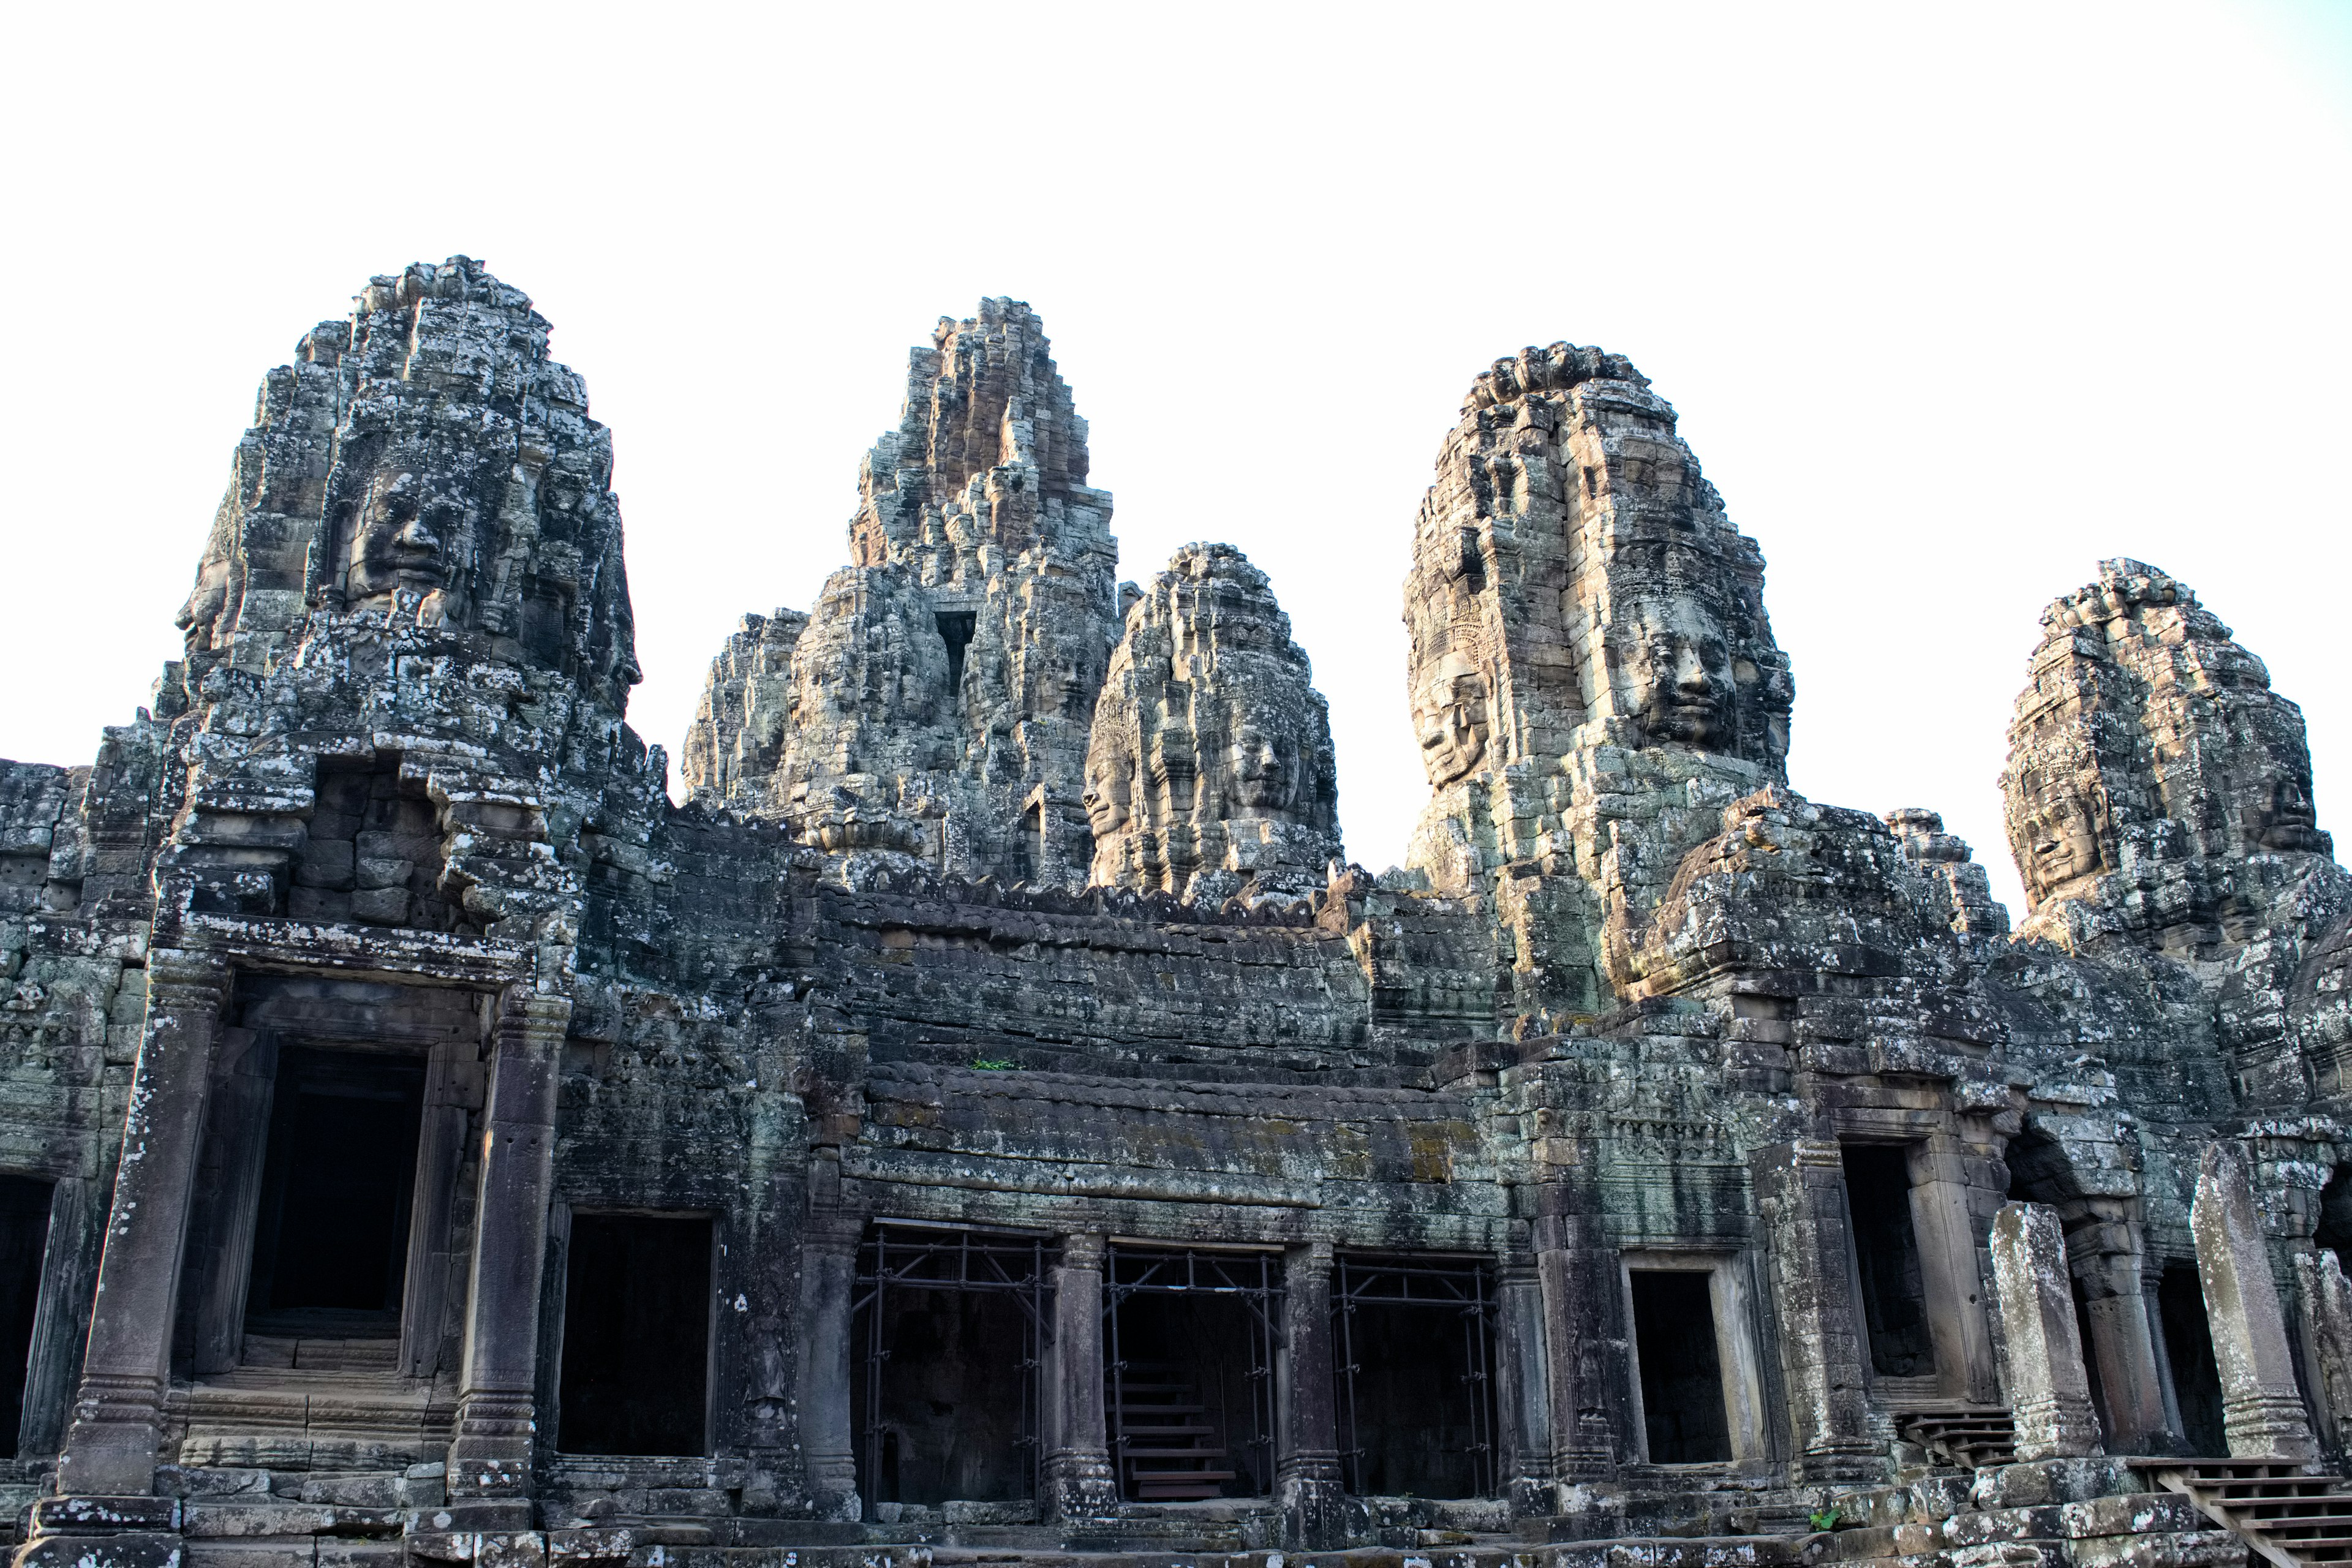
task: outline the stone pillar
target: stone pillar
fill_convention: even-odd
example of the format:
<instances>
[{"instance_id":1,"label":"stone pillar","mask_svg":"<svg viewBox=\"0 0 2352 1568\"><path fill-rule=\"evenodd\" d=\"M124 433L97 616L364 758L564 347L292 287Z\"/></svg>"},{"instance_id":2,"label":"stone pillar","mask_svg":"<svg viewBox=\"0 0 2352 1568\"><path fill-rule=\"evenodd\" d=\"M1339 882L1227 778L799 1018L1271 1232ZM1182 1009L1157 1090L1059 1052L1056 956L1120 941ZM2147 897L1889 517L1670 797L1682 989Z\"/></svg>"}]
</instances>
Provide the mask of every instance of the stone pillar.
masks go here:
<instances>
[{"instance_id":1,"label":"stone pillar","mask_svg":"<svg viewBox=\"0 0 2352 1568\"><path fill-rule=\"evenodd\" d=\"M2000 1196L1968 1180L1984 1165L1958 1138L1937 1133L1916 1146L1908 1158L1913 1182L1909 1196L1915 1235L1919 1250L1926 1310L1941 1392L1948 1398L1988 1403L1998 1399L1999 1384L1985 1288L1979 1262L1979 1223L1997 1206Z\"/></svg>"},{"instance_id":2,"label":"stone pillar","mask_svg":"<svg viewBox=\"0 0 2352 1568\"><path fill-rule=\"evenodd\" d=\"M1329 1242L1319 1240L1286 1252L1274 1501L1281 1515L1285 1546L1301 1550L1328 1550L1344 1543L1345 1505L1338 1442L1330 1298L1333 1250Z\"/></svg>"},{"instance_id":3,"label":"stone pillar","mask_svg":"<svg viewBox=\"0 0 2352 1568\"><path fill-rule=\"evenodd\" d=\"M1497 1294L1496 1371L1497 1424L1503 1444L1501 1477L1514 1518L1541 1516L1558 1512L1551 1450L1551 1427L1543 1292L1538 1270L1531 1256L1506 1257L1500 1269Z\"/></svg>"},{"instance_id":4,"label":"stone pillar","mask_svg":"<svg viewBox=\"0 0 2352 1568\"><path fill-rule=\"evenodd\" d=\"M2352 1433L2352 1279L2348 1279L2334 1249L2322 1247L2298 1252L2294 1260L2306 1317L2306 1333L2316 1380L2326 1395L2324 1429L2333 1440L2328 1446L2342 1451Z\"/></svg>"},{"instance_id":5,"label":"stone pillar","mask_svg":"<svg viewBox=\"0 0 2352 1568\"><path fill-rule=\"evenodd\" d=\"M1118 1511L1118 1486L1111 1458L1104 1398L1103 1286L1108 1247L1102 1236L1074 1234L1063 1238L1061 1258L1053 1273L1052 1335L1045 1350L1040 1401L1044 1415L1045 1517L1065 1523L1111 1517Z\"/></svg>"},{"instance_id":6,"label":"stone pillar","mask_svg":"<svg viewBox=\"0 0 2352 1568\"><path fill-rule=\"evenodd\" d=\"M2109 1426L2105 1444L2112 1453L2165 1452L2173 1424L2165 1408L2166 1380L2159 1370L2142 1278L2142 1250L2137 1226L2116 1200L2087 1200L2088 1223L2078 1223L2066 1239L2074 1277L2082 1285L2089 1341L2084 1352L2096 1371Z\"/></svg>"},{"instance_id":7,"label":"stone pillar","mask_svg":"<svg viewBox=\"0 0 2352 1568\"><path fill-rule=\"evenodd\" d=\"M2310 1460L2317 1453L2294 1372L2294 1359L2243 1155L2234 1143L2209 1144L2202 1159L2190 1217L2202 1287L2223 1394L2224 1427L2231 1457Z\"/></svg>"},{"instance_id":8,"label":"stone pillar","mask_svg":"<svg viewBox=\"0 0 2352 1568\"><path fill-rule=\"evenodd\" d=\"M2055 1210L2045 1205L2010 1202L1995 1216L1991 1237L1992 1268L2005 1333L2009 1394L2015 1426L2017 1458L2021 1460L2084 1457L2099 1453L2099 1423L2091 1401L2078 1331L2063 1229Z\"/></svg>"},{"instance_id":9,"label":"stone pillar","mask_svg":"<svg viewBox=\"0 0 2352 1568\"><path fill-rule=\"evenodd\" d=\"M558 1064L572 1007L568 996L542 994L520 983L501 998L487 1099L457 1415L448 1459L447 1490L454 1499L520 1499L528 1490L535 1434L535 1389L543 1268L551 1194Z\"/></svg>"},{"instance_id":10,"label":"stone pillar","mask_svg":"<svg viewBox=\"0 0 2352 1568\"><path fill-rule=\"evenodd\" d=\"M1799 1479L1809 1485L1884 1479L1885 1451L1869 1435L1864 1377L1868 1354L1854 1300L1843 1163L1840 1145L1832 1140L1802 1140L1758 1151L1754 1177L1769 1232L1773 1288L1777 1299L1782 1370Z\"/></svg>"},{"instance_id":11,"label":"stone pillar","mask_svg":"<svg viewBox=\"0 0 2352 1568\"><path fill-rule=\"evenodd\" d=\"M811 1165L811 1215L803 1240L800 1289L801 1357L798 1372L798 1427L807 1487L817 1519L853 1523L863 1517L852 1425L852 1370L856 1268L862 1226L856 1217L821 1204L838 1195L838 1151L820 1148Z\"/></svg>"},{"instance_id":12,"label":"stone pillar","mask_svg":"<svg viewBox=\"0 0 2352 1568\"><path fill-rule=\"evenodd\" d=\"M1549 1139L1550 1176L1538 1189L1533 1233L1548 1375L1547 1384L1553 1477L1557 1487L1612 1477L1621 1455L1638 1452L1623 1425L1631 1406L1622 1375L1632 1363L1624 1329L1618 1256L1607 1238L1589 1173L1591 1150L1574 1140Z\"/></svg>"},{"instance_id":13,"label":"stone pillar","mask_svg":"<svg viewBox=\"0 0 2352 1568\"><path fill-rule=\"evenodd\" d=\"M58 1491L68 1496L130 1496L152 1493L186 1233L205 1113L215 1043L232 979L226 962L210 954L160 949L148 955L146 1012L96 1289L79 1390L59 1464Z\"/></svg>"}]
</instances>

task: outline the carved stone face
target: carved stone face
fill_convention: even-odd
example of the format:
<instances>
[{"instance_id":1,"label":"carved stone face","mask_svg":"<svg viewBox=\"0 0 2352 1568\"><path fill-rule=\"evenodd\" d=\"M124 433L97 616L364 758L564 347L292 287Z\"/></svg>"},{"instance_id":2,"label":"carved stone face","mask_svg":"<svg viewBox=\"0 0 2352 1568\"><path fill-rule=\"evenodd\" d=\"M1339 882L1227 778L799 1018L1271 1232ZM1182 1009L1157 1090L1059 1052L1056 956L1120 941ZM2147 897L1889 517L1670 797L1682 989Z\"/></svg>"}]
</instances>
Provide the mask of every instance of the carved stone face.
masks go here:
<instances>
[{"instance_id":1,"label":"carved stone face","mask_svg":"<svg viewBox=\"0 0 2352 1568\"><path fill-rule=\"evenodd\" d=\"M1099 839L1117 832L1129 819L1131 801L1131 786L1125 761L1098 753L1088 757L1082 801L1093 835Z\"/></svg>"},{"instance_id":2,"label":"carved stone face","mask_svg":"<svg viewBox=\"0 0 2352 1568\"><path fill-rule=\"evenodd\" d=\"M2028 812L2023 837L2023 874L2029 891L2036 900L2068 883L2106 869L2106 856L2097 817L2090 803L2076 789L2063 784L2037 795Z\"/></svg>"},{"instance_id":3,"label":"carved stone face","mask_svg":"<svg viewBox=\"0 0 2352 1568\"><path fill-rule=\"evenodd\" d=\"M423 463L389 456L371 483L354 529L347 583L353 601L408 591L421 597L450 586L455 566L453 552L472 510L455 486L432 475Z\"/></svg>"},{"instance_id":4,"label":"carved stone face","mask_svg":"<svg viewBox=\"0 0 2352 1568\"><path fill-rule=\"evenodd\" d=\"M2326 847L2317 832L2309 787L2305 779L2290 774L2277 779L2272 787L2269 807L2263 816L2257 838L2260 847L2280 851L2324 852Z\"/></svg>"},{"instance_id":5,"label":"carved stone face","mask_svg":"<svg viewBox=\"0 0 2352 1568\"><path fill-rule=\"evenodd\" d=\"M1621 669L1625 679L1629 715L1640 721L1652 742L1673 742L1707 751L1729 744L1733 734L1734 673L1726 637L1712 614L1693 600L1678 598L1639 604L1621 647Z\"/></svg>"},{"instance_id":6,"label":"carved stone face","mask_svg":"<svg viewBox=\"0 0 2352 1568\"><path fill-rule=\"evenodd\" d=\"M1297 772L1288 746L1255 723L1244 723L1236 730L1228 754L1237 802L1244 809L1256 814L1287 811L1296 796Z\"/></svg>"},{"instance_id":7,"label":"carved stone face","mask_svg":"<svg viewBox=\"0 0 2352 1568\"><path fill-rule=\"evenodd\" d=\"M175 617L175 624L186 634L190 647L208 649L213 644L214 628L225 608L235 564L228 553L208 552L199 567L197 578L189 596Z\"/></svg>"},{"instance_id":8,"label":"carved stone face","mask_svg":"<svg viewBox=\"0 0 2352 1568\"><path fill-rule=\"evenodd\" d=\"M1439 787L1472 773L1483 761L1489 732L1487 692L1484 677L1448 658L1423 686L1415 701L1415 720L1424 769L1432 784Z\"/></svg>"}]
</instances>

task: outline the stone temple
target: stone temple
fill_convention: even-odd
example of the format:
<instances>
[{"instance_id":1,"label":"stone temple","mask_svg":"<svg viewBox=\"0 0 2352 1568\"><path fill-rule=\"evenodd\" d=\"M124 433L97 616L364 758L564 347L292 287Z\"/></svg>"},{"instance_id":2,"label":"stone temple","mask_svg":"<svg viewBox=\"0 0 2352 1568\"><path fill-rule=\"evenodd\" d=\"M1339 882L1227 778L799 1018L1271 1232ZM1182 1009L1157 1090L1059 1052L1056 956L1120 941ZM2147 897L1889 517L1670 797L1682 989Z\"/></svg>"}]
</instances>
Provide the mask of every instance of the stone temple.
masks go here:
<instances>
[{"instance_id":1,"label":"stone temple","mask_svg":"<svg viewBox=\"0 0 2352 1568\"><path fill-rule=\"evenodd\" d=\"M1188 545L1145 584L1124 584L1083 420L1027 305L992 299L912 353L903 412L864 461L847 557L812 607L746 616L714 659L674 803L666 758L625 722L636 665L610 438L523 294L466 258L378 279L266 378L180 617L186 649L86 766L0 763L0 1521L25 1568L912 1568L951 1562L1614 1568L2232 1568L2352 1557L2352 883L2317 825L2303 717L2185 583L2122 559L2051 605L2015 712L2001 788L2030 906L2017 928L1934 811L1817 805L1787 787L1794 684L1764 605L1764 563L1630 362L1565 342L1498 361L1474 380L1412 531L1405 696L1429 789L1406 865L1373 876L1346 858L1327 710L1267 578L1226 543Z\"/></svg>"}]
</instances>

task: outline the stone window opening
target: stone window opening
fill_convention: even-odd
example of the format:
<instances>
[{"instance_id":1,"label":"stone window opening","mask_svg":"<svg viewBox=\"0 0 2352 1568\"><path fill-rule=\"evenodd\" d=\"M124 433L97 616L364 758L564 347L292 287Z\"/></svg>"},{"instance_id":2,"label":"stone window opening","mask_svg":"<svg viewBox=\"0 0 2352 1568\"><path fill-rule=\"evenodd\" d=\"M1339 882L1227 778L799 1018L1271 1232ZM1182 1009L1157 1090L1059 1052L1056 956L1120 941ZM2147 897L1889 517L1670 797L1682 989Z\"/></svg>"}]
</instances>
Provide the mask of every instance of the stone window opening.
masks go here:
<instances>
[{"instance_id":1,"label":"stone window opening","mask_svg":"<svg viewBox=\"0 0 2352 1568\"><path fill-rule=\"evenodd\" d=\"M1451 1499L1492 1496L1497 1492L1493 1370L1496 1303L1493 1281L1483 1262L1339 1255L1335 1258L1331 1295L1339 1438L1345 1489L1349 1495Z\"/></svg>"},{"instance_id":2,"label":"stone window opening","mask_svg":"<svg viewBox=\"0 0 2352 1568\"><path fill-rule=\"evenodd\" d=\"M2195 1262L2167 1262L2158 1278L2157 1302L2164 1358L2168 1362L2180 1435L2190 1455L2221 1457L2228 1454L2223 1415L2223 1396L2200 1272Z\"/></svg>"},{"instance_id":3,"label":"stone window opening","mask_svg":"<svg viewBox=\"0 0 2352 1568\"><path fill-rule=\"evenodd\" d=\"M574 1212L570 1223L555 1429L558 1450L570 1454L656 1457L698 1457L709 1453L707 1399L712 1292L713 1220L707 1215Z\"/></svg>"},{"instance_id":4,"label":"stone window opening","mask_svg":"<svg viewBox=\"0 0 2352 1568\"><path fill-rule=\"evenodd\" d=\"M1017 1517L1033 1511L1039 1493L1039 1388L1055 1246L1038 1234L900 1223L875 1225L860 1249L853 1300L852 1437L869 1521L887 1507L903 1521L908 1509L936 1510L950 1502L1007 1505Z\"/></svg>"},{"instance_id":5,"label":"stone window opening","mask_svg":"<svg viewBox=\"0 0 2352 1568\"><path fill-rule=\"evenodd\" d=\"M1039 879L1045 862L1045 809L1042 802L1033 802L1019 816L1013 847L1012 877L1015 883L1034 883Z\"/></svg>"},{"instance_id":6,"label":"stone window opening","mask_svg":"<svg viewBox=\"0 0 2352 1568\"><path fill-rule=\"evenodd\" d=\"M1880 1377L1910 1379L1933 1376L1937 1369L1926 1299L1923 1265L1912 1212L1908 1150L1902 1144L1853 1143L1842 1149L1857 1284L1873 1372Z\"/></svg>"},{"instance_id":7,"label":"stone window opening","mask_svg":"<svg viewBox=\"0 0 2352 1568\"><path fill-rule=\"evenodd\" d=\"M977 613L972 611L942 611L935 615L935 626L946 647L948 665L948 692L950 709L958 712L964 710L961 690L968 647L976 632Z\"/></svg>"},{"instance_id":8,"label":"stone window opening","mask_svg":"<svg viewBox=\"0 0 2352 1568\"><path fill-rule=\"evenodd\" d=\"M314 806L300 857L295 863L286 911L292 919L327 923L344 922L472 933L478 923L443 892L440 882L445 865L445 843L437 810L421 780L402 777L400 753L383 752L372 760L320 759L314 789Z\"/></svg>"},{"instance_id":9,"label":"stone window opening","mask_svg":"<svg viewBox=\"0 0 2352 1568\"><path fill-rule=\"evenodd\" d=\"M1105 1292L1107 1414L1121 1497L1129 1501L1199 1500L1222 1497L1267 1497L1272 1491L1276 1348L1283 1299L1279 1255L1272 1252L1164 1251L1115 1246L1110 1249Z\"/></svg>"},{"instance_id":10,"label":"stone window opening","mask_svg":"<svg viewBox=\"0 0 2352 1568\"><path fill-rule=\"evenodd\" d=\"M0 1458L13 1458L18 1455L49 1225L53 1184L19 1175L0 1175Z\"/></svg>"},{"instance_id":11,"label":"stone window opening","mask_svg":"<svg viewBox=\"0 0 2352 1568\"><path fill-rule=\"evenodd\" d=\"M247 1335L296 1340L390 1340L400 1332L426 1064L410 1056L289 1047L279 1053L265 1157L245 1323Z\"/></svg>"}]
</instances>

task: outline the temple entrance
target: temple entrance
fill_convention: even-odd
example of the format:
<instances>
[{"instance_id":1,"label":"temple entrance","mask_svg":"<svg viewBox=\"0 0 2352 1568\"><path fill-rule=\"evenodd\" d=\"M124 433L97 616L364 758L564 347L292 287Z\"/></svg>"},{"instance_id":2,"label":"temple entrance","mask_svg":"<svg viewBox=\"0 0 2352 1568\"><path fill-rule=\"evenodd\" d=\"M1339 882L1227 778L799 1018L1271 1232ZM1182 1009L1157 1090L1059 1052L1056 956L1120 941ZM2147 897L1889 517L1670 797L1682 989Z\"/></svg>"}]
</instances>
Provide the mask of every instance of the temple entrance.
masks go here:
<instances>
[{"instance_id":1,"label":"temple entrance","mask_svg":"<svg viewBox=\"0 0 2352 1568\"><path fill-rule=\"evenodd\" d=\"M25 1393L47 1244L52 1184L19 1176L0 1175L0 1458L17 1455Z\"/></svg>"},{"instance_id":2,"label":"temple entrance","mask_svg":"<svg viewBox=\"0 0 2352 1568\"><path fill-rule=\"evenodd\" d=\"M1496 1488L1492 1387L1494 1296L1486 1269L1478 1262L1362 1258L1341 1254L1335 1259L1332 1299L1339 1446L1346 1489L1352 1495L1459 1498L1492 1495Z\"/></svg>"},{"instance_id":3,"label":"temple entrance","mask_svg":"<svg viewBox=\"0 0 2352 1568\"><path fill-rule=\"evenodd\" d=\"M1122 1498L1138 1501L1268 1496L1272 1490L1275 1321L1282 1296L1278 1253L1254 1251L1161 1250L1111 1247L1106 1282L1106 1390L1109 1429Z\"/></svg>"},{"instance_id":4,"label":"temple entrance","mask_svg":"<svg viewBox=\"0 0 2352 1568\"><path fill-rule=\"evenodd\" d=\"M712 1222L706 1216L574 1214L571 1223L558 1403L557 1447L568 1454L695 1456L708 1452L706 1399L709 1337Z\"/></svg>"},{"instance_id":5,"label":"temple entrance","mask_svg":"<svg viewBox=\"0 0 2352 1568\"><path fill-rule=\"evenodd\" d=\"M1648 1461L1656 1465L1722 1463L1733 1458L1712 1290L1712 1270L1630 1268L1629 1282Z\"/></svg>"},{"instance_id":6,"label":"temple entrance","mask_svg":"<svg viewBox=\"0 0 2352 1568\"><path fill-rule=\"evenodd\" d=\"M2184 1441L2190 1456L2221 1458L2229 1454L2224 1426L2222 1392L2199 1271L2194 1263L2170 1263L2162 1269L2158 1290L2158 1316Z\"/></svg>"},{"instance_id":7,"label":"temple entrance","mask_svg":"<svg viewBox=\"0 0 2352 1568\"><path fill-rule=\"evenodd\" d=\"M2321 1211L2314 1239L2318 1247L2335 1252L2340 1266L2352 1274L2352 1165L2338 1166L2321 1193Z\"/></svg>"},{"instance_id":8,"label":"temple entrance","mask_svg":"<svg viewBox=\"0 0 2352 1568\"><path fill-rule=\"evenodd\" d=\"M1053 1247L1044 1236L887 1222L876 1225L859 1253L855 1305L852 1405L853 1436L869 1520L879 1503L936 1507L950 1501L1017 1502L1036 1498L1038 1480L1038 1378Z\"/></svg>"},{"instance_id":9,"label":"temple entrance","mask_svg":"<svg viewBox=\"0 0 2352 1568\"><path fill-rule=\"evenodd\" d=\"M249 1333L331 1339L390 1339L397 1336L405 1275L425 1074L422 1059L373 1053L287 1047L279 1055L257 1224L245 1328Z\"/></svg>"},{"instance_id":10,"label":"temple entrance","mask_svg":"<svg viewBox=\"0 0 2352 1568\"><path fill-rule=\"evenodd\" d=\"M1921 1258L1913 1219L1907 1150L1898 1144L1848 1144L1842 1151L1858 1284L1874 1372L1881 1377L1931 1377L1937 1370L1926 1307Z\"/></svg>"}]
</instances>

